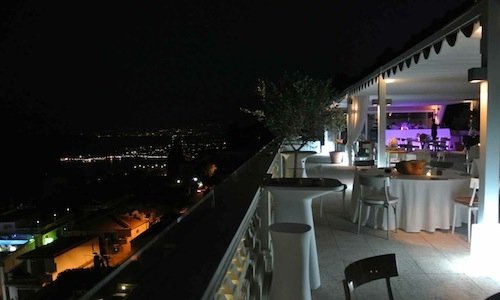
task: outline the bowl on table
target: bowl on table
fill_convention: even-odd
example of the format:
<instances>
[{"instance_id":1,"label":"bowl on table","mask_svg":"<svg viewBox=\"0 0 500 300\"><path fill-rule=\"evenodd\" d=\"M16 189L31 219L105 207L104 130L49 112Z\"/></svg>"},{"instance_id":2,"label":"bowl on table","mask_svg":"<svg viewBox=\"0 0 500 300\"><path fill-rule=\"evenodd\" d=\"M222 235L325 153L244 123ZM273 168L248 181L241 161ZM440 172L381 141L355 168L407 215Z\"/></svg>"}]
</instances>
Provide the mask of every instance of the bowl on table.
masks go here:
<instances>
[{"instance_id":1,"label":"bowl on table","mask_svg":"<svg viewBox=\"0 0 500 300\"><path fill-rule=\"evenodd\" d=\"M424 175L426 171L426 163L428 163L424 160L410 160L408 161L403 161L396 163L396 169L400 174L411 175Z\"/></svg>"}]
</instances>

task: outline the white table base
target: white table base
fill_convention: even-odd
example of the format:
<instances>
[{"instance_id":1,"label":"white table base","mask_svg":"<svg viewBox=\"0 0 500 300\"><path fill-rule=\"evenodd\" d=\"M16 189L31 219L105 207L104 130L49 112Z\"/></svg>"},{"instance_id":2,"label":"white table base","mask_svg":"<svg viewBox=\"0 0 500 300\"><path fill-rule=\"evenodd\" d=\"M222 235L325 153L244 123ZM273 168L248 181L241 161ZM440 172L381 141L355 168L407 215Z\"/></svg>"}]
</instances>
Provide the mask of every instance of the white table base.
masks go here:
<instances>
[{"instance_id":1,"label":"white table base","mask_svg":"<svg viewBox=\"0 0 500 300\"><path fill-rule=\"evenodd\" d=\"M270 295L270 300L311 300L311 295L309 269L310 243L311 235L311 226L305 224L295 223L274 223L270 227L273 249L273 274Z\"/></svg>"}]
</instances>

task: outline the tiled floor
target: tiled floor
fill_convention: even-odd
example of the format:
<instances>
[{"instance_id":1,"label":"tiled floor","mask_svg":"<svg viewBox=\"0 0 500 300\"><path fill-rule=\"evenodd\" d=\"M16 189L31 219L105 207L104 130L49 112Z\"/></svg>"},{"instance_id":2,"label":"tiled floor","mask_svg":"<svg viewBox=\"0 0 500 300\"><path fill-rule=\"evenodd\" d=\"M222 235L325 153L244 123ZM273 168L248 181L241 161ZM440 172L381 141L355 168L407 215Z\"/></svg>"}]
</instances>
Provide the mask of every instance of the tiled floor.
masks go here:
<instances>
[{"instance_id":1,"label":"tiled floor","mask_svg":"<svg viewBox=\"0 0 500 300\"><path fill-rule=\"evenodd\" d=\"M395 299L483 299L500 291L500 280L494 276L489 277L475 266L470 267L469 258L469 245L466 240L466 228L465 224L452 236L450 231L440 230L433 233L424 232L416 233L408 233L401 230L391 235L391 240L386 239L385 231L363 227L360 235L356 235L357 225L347 219L342 212L342 202L340 194L331 194L323 197L323 218L319 214L320 202L316 199L313 205L322 286L313 292L313 300L330 299L345 299L342 284L344 268L350 263L359 259L381 254L396 253L399 276L391 279ZM333 165L307 164L309 176L335 177L348 185L347 202L350 203L350 193L354 171L348 167L338 167L326 170ZM359 287L356 292L359 299L387 299L384 280L382 280Z\"/></svg>"}]
</instances>

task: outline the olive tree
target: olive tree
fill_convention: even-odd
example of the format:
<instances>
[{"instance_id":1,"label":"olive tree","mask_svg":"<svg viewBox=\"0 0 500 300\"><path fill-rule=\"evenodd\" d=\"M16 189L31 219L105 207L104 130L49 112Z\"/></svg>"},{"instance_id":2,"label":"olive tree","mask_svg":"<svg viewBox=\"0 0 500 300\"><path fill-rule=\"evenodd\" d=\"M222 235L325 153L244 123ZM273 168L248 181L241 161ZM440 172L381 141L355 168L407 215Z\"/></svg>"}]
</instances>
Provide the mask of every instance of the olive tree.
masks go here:
<instances>
[{"instance_id":1,"label":"olive tree","mask_svg":"<svg viewBox=\"0 0 500 300\"><path fill-rule=\"evenodd\" d=\"M246 109L243 110L250 113L263 123L275 137L283 140L290 145L295 152L300 151L308 142L320 139L325 128L331 121L334 115L338 113L337 105L333 101L334 90L332 87L331 80L326 80L316 79L296 73L292 75L285 74L283 77L276 81L258 80L257 92L260 98L261 108L253 111ZM295 155L294 168L294 177L296 177L297 155Z\"/></svg>"}]
</instances>

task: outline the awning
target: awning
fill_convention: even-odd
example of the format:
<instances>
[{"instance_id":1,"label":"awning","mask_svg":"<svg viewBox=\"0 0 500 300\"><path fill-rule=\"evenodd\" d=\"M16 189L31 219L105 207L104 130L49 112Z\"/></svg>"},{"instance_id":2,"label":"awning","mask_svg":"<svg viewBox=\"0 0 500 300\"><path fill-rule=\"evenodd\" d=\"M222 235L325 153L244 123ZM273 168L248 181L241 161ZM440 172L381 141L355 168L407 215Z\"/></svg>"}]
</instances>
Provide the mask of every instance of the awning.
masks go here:
<instances>
[{"instance_id":1,"label":"awning","mask_svg":"<svg viewBox=\"0 0 500 300\"><path fill-rule=\"evenodd\" d=\"M366 96L370 99L377 98L377 80L379 75L386 79L387 87L387 98L392 99L393 106L410 106L434 104L439 105L463 102L470 99L478 99L478 86L469 84L467 80L467 72L469 68L481 67L480 39L481 41L480 9L478 4L450 24L386 64L382 66L363 79L348 88L343 92L341 98L347 95Z\"/></svg>"}]
</instances>

